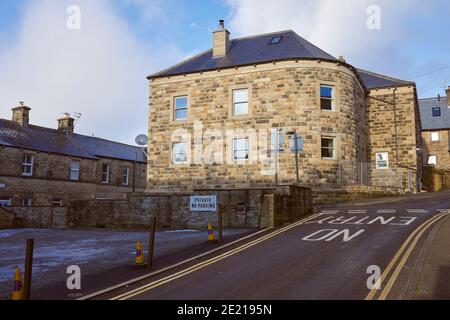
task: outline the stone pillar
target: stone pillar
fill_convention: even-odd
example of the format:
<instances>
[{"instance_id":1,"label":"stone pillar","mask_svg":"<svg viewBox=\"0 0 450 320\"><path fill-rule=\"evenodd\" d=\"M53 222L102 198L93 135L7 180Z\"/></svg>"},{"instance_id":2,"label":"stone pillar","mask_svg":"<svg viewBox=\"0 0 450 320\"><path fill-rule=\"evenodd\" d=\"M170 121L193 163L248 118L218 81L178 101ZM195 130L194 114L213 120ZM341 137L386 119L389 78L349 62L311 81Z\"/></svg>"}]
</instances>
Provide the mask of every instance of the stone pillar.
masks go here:
<instances>
[{"instance_id":1,"label":"stone pillar","mask_svg":"<svg viewBox=\"0 0 450 320\"><path fill-rule=\"evenodd\" d=\"M24 106L24 102L21 101L19 106L12 108L12 121L18 122L21 126L25 127L29 125L29 113L31 109L30 107Z\"/></svg>"}]
</instances>

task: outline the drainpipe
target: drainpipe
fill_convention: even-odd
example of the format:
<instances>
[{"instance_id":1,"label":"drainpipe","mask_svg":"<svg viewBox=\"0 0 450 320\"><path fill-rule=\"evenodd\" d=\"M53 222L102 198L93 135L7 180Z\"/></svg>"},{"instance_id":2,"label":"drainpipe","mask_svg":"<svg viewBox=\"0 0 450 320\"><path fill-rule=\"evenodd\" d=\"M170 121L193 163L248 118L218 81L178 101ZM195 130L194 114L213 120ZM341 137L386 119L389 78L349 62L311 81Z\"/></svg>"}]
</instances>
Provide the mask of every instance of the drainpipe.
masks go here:
<instances>
[{"instance_id":1,"label":"drainpipe","mask_svg":"<svg viewBox=\"0 0 450 320\"><path fill-rule=\"evenodd\" d=\"M399 156L398 141L398 137L397 118L397 113L396 96L396 92L398 88L394 88L393 93L393 102L394 120L395 139L396 155L396 164L398 167L399 163Z\"/></svg>"}]
</instances>

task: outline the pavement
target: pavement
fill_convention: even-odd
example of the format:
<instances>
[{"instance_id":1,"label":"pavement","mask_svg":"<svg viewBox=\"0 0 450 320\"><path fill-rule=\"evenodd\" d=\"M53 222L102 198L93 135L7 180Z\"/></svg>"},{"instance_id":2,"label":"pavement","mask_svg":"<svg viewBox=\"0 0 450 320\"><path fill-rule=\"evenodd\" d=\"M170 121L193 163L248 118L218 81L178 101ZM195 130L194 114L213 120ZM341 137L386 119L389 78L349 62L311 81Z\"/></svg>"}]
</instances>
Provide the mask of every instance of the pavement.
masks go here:
<instances>
[{"instance_id":1,"label":"pavement","mask_svg":"<svg viewBox=\"0 0 450 320\"><path fill-rule=\"evenodd\" d=\"M450 204L450 191L435 194L417 195L393 201L380 199L375 202L329 206L309 219L263 235L256 240L242 244L202 261L193 263L175 271L163 273L135 284L113 290L96 298L101 299L172 300L300 300L331 300L398 299L398 292L408 292L403 287L411 287L411 266L416 265L421 251L428 251L425 265L433 266L430 271L420 273L419 279L426 282L436 298L436 284L448 279L448 263L441 257L446 254L441 252L448 243L448 231L437 232L438 225L445 231ZM442 247L433 249L436 256L425 248L428 240ZM423 285L414 297L421 298L420 294L429 290ZM443 294L447 294L448 290L442 287Z\"/></svg>"},{"instance_id":2,"label":"pavement","mask_svg":"<svg viewBox=\"0 0 450 320\"><path fill-rule=\"evenodd\" d=\"M424 240L421 248L414 253L411 259L409 259L403 270L403 272L393 289L393 291L389 298L399 300L450 300L450 252L449 248L450 242L450 217L446 217L435 226Z\"/></svg>"},{"instance_id":3,"label":"pavement","mask_svg":"<svg viewBox=\"0 0 450 320\"><path fill-rule=\"evenodd\" d=\"M16 230L0 230L0 300L9 299L12 291L12 282L16 266L20 267L23 272L26 239L31 237L35 240L32 299L69 299L102 289L110 285L136 277L148 272L145 268L134 266L137 240L143 242L145 257L149 231L132 231L63 229L18 229ZM207 232L191 230L168 230L156 233L154 268L158 269L170 265L219 246L218 244L207 243ZM66 274L67 266L76 265L81 268L82 278L82 290L75 292L67 291L66 280L70 276ZM252 229L224 229L224 242L226 243L256 231Z\"/></svg>"}]
</instances>

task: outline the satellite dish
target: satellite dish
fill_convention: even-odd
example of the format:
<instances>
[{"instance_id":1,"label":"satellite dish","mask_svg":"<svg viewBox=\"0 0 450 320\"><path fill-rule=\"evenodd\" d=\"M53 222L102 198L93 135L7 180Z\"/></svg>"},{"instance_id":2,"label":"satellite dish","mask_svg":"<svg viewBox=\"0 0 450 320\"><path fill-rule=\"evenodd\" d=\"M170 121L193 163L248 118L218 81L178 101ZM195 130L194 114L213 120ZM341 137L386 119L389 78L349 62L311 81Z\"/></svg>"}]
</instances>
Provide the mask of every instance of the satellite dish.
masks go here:
<instances>
[{"instance_id":1,"label":"satellite dish","mask_svg":"<svg viewBox=\"0 0 450 320\"><path fill-rule=\"evenodd\" d=\"M140 146L146 146L148 143L148 137L146 135L142 134L142 135L137 136L135 140L136 143Z\"/></svg>"}]
</instances>

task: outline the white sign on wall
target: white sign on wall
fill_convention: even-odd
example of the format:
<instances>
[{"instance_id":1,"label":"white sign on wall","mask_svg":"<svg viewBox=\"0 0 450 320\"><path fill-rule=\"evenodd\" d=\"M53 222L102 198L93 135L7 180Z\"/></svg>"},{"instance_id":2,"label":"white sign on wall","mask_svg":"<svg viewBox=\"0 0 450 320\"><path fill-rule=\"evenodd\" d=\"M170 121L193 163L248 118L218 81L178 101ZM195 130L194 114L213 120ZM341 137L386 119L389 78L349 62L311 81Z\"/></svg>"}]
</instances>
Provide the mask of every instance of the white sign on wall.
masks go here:
<instances>
[{"instance_id":1,"label":"white sign on wall","mask_svg":"<svg viewBox=\"0 0 450 320\"><path fill-rule=\"evenodd\" d=\"M214 196L191 196L190 199L190 211L195 212L216 212L217 210L217 198L214 194Z\"/></svg>"},{"instance_id":2,"label":"white sign on wall","mask_svg":"<svg viewBox=\"0 0 450 320\"><path fill-rule=\"evenodd\" d=\"M0 181L0 189L5 189L6 188L6 184L5 183L1 183Z\"/></svg>"}]
</instances>

